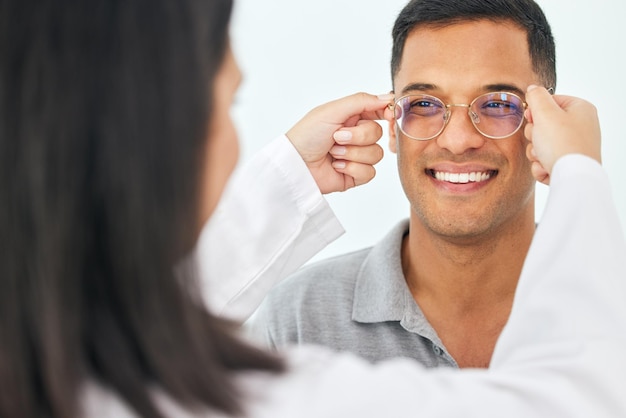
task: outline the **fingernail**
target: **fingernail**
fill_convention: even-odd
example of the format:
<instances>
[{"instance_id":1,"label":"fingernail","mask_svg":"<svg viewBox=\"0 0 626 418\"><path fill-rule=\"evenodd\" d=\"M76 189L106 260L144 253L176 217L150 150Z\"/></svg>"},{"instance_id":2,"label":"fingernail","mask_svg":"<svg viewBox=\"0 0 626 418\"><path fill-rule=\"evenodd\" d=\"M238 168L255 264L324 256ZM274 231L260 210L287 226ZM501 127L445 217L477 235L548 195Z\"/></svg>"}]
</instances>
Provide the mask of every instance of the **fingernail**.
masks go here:
<instances>
[{"instance_id":1,"label":"fingernail","mask_svg":"<svg viewBox=\"0 0 626 418\"><path fill-rule=\"evenodd\" d=\"M383 94L377 95L377 98L382 101L389 101L394 99L395 95L391 93L385 93L387 94Z\"/></svg>"},{"instance_id":2,"label":"fingernail","mask_svg":"<svg viewBox=\"0 0 626 418\"><path fill-rule=\"evenodd\" d=\"M346 143L350 141L352 137L352 133L350 131L344 130L338 130L340 131L336 131L333 135L333 137L337 142L342 143Z\"/></svg>"},{"instance_id":3,"label":"fingernail","mask_svg":"<svg viewBox=\"0 0 626 418\"><path fill-rule=\"evenodd\" d=\"M527 91L529 92L537 88L539 86L532 84L527 87Z\"/></svg>"},{"instance_id":4,"label":"fingernail","mask_svg":"<svg viewBox=\"0 0 626 418\"><path fill-rule=\"evenodd\" d=\"M346 167L346 162L344 161L336 161L332 163L333 167L338 169L342 169Z\"/></svg>"},{"instance_id":5,"label":"fingernail","mask_svg":"<svg viewBox=\"0 0 626 418\"><path fill-rule=\"evenodd\" d=\"M347 151L345 146L333 146L330 151L331 154L336 155L341 155L341 156L345 155Z\"/></svg>"}]
</instances>

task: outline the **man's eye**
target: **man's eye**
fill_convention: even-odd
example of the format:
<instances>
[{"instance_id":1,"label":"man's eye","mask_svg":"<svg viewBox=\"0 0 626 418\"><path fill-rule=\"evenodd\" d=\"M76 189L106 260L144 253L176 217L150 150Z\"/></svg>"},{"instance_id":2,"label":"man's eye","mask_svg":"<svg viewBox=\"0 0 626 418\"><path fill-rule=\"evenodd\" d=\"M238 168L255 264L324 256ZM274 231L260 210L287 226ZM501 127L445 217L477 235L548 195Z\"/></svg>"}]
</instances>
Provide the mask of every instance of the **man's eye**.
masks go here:
<instances>
[{"instance_id":1,"label":"man's eye","mask_svg":"<svg viewBox=\"0 0 626 418\"><path fill-rule=\"evenodd\" d=\"M488 112L496 112L500 114L510 114L519 112L519 108L516 104L512 102L502 101L493 101L491 102L487 102L483 107L484 110Z\"/></svg>"}]
</instances>

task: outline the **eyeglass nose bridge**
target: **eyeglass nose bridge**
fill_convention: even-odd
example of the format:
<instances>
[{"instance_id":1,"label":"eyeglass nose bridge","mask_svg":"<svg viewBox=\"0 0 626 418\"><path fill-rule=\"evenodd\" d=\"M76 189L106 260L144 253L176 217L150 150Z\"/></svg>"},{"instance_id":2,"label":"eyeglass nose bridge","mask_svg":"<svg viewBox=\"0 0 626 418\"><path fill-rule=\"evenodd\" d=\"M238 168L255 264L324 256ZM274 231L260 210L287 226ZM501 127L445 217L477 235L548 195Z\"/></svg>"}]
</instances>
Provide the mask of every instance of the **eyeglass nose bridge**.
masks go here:
<instances>
[{"instance_id":1,"label":"eyeglass nose bridge","mask_svg":"<svg viewBox=\"0 0 626 418\"><path fill-rule=\"evenodd\" d=\"M480 118L476 112L472 110L470 104L445 104L446 110L444 114L444 127L446 126L451 118L451 107L460 107L467 108L467 112L474 127L482 133L477 126L480 122Z\"/></svg>"}]
</instances>

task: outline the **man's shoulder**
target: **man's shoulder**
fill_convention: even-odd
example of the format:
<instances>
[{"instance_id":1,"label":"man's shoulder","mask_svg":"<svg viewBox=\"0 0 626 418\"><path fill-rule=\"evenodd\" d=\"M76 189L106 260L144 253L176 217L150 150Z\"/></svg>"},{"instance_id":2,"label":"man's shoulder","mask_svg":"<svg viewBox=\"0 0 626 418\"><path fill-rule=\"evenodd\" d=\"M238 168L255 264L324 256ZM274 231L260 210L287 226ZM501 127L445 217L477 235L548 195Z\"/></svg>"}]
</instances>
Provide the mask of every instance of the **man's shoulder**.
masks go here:
<instances>
[{"instance_id":1,"label":"man's shoulder","mask_svg":"<svg viewBox=\"0 0 626 418\"><path fill-rule=\"evenodd\" d=\"M371 249L367 248L326 259L306 265L271 290L255 314L245 326L251 337L271 347L281 346L290 343L326 343L328 338L332 340L335 332L346 329L350 324L355 285L361 266Z\"/></svg>"},{"instance_id":2,"label":"man's shoulder","mask_svg":"<svg viewBox=\"0 0 626 418\"><path fill-rule=\"evenodd\" d=\"M381 274L388 276L389 272L385 270L383 266L400 264L400 253L402 238L408 229L408 218L398 222L377 244L362 249L332 257L306 265L288 277L271 291L268 297L269 300L276 300L279 306L296 305L304 300L311 301L332 301L352 299L357 281L361 275L370 275L375 271L381 270ZM338 297L346 295L343 299Z\"/></svg>"},{"instance_id":3,"label":"man's shoulder","mask_svg":"<svg viewBox=\"0 0 626 418\"><path fill-rule=\"evenodd\" d=\"M332 294L344 290L353 288L359 272L364 261L370 252L372 247L368 247L363 249L332 257L306 265L288 277L280 284L275 287L270 293L270 297L289 298L293 298L297 296L311 296L315 294L324 293Z\"/></svg>"}]
</instances>

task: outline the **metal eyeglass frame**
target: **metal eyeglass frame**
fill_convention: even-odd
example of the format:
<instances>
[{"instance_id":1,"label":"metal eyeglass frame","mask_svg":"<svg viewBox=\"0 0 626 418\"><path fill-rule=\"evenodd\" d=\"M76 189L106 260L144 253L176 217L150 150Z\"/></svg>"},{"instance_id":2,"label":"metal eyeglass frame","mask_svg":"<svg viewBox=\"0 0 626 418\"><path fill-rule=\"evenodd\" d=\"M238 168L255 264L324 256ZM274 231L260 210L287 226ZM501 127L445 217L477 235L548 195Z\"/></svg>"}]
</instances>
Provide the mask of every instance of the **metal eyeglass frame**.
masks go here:
<instances>
[{"instance_id":1,"label":"metal eyeglass frame","mask_svg":"<svg viewBox=\"0 0 626 418\"><path fill-rule=\"evenodd\" d=\"M501 139L509 137L515 134L521 127L524 121L524 117L521 118L518 126L509 134L502 136L494 136L486 134L478 128L476 120L479 116L471 109L475 102L485 96L495 94L504 94L511 95L519 99L522 104L524 111L527 109L528 105L520 96L514 93L503 91L498 91L494 92L489 92L480 95L473 99L470 104L445 104L442 100L435 96L424 94L408 94L401 97L389 104L390 109L393 111L396 124L402 133L408 137L414 140L424 141L433 139L442 133L451 118L451 107L464 107L468 109L468 115L475 129L482 135L491 139ZM410 135L403 130L396 116L396 108L400 101L411 96L422 96L432 98L443 104L446 109L445 113L443 115L443 123L441 128L438 132L431 136L426 138L418 138ZM547 90L552 94L554 93L554 89L551 87Z\"/></svg>"}]
</instances>

